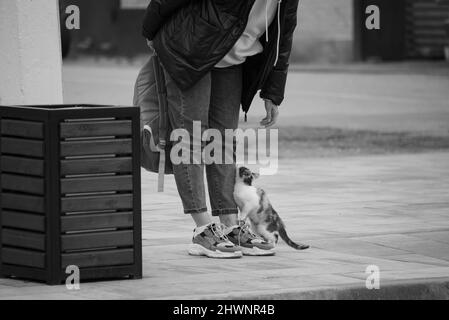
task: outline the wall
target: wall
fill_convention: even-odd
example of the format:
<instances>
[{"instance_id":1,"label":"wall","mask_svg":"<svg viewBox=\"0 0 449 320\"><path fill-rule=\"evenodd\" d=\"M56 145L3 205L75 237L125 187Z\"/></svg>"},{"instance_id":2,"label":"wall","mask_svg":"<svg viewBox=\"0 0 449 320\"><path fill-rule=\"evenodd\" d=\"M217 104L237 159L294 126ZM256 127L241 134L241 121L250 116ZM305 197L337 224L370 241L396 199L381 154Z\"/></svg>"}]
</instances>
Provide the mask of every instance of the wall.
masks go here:
<instances>
[{"instance_id":1,"label":"wall","mask_svg":"<svg viewBox=\"0 0 449 320\"><path fill-rule=\"evenodd\" d=\"M144 9L149 0L94 0L63 0L80 6L81 11L81 30L73 32L74 48L72 54L82 53L129 56L146 53L148 50L141 35L141 24L144 13ZM298 19L299 24L295 36L294 50L292 56L292 61L317 62L336 62L351 61L353 57L353 0L300 0ZM80 49L79 43L92 45L85 49ZM102 46L108 50L101 50Z\"/></svg>"},{"instance_id":2,"label":"wall","mask_svg":"<svg viewBox=\"0 0 449 320\"><path fill-rule=\"evenodd\" d=\"M295 35L295 42L292 57L292 61L313 62L343 62L352 61L354 58L353 46L354 42L354 33L353 0L300 0L298 18L298 26Z\"/></svg>"},{"instance_id":3,"label":"wall","mask_svg":"<svg viewBox=\"0 0 449 320\"><path fill-rule=\"evenodd\" d=\"M124 56L131 57L149 52L145 40L141 34L141 26L145 11L141 7L137 7L138 2L142 5L142 0L137 1L103 0L60 0L65 5L72 4L76 5L80 8L81 16L81 26L80 30L74 30L70 31L72 38L72 46L71 55L74 56L87 54L105 56ZM126 7L132 9L122 9L124 4ZM144 1L148 4L148 0Z\"/></svg>"},{"instance_id":4,"label":"wall","mask_svg":"<svg viewBox=\"0 0 449 320\"><path fill-rule=\"evenodd\" d=\"M6 105L23 104L53 104L62 103L62 87L61 58L59 28L59 12L57 0L36 1L30 0L0 0L0 104Z\"/></svg>"}]
</instances>

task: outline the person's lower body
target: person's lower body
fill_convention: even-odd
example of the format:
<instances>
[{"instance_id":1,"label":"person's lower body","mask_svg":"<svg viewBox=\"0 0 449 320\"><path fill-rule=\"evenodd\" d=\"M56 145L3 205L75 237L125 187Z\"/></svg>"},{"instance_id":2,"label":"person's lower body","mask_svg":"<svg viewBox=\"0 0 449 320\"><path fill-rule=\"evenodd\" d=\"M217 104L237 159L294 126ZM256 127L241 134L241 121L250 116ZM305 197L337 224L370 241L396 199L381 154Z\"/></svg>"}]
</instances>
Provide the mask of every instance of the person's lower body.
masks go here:
<instances>
[{"instance_id":1,"label":"person's lower body","mask_svg":"<svg viewBox=\"0 0 449 320\"><path fill-rule=\"evenodd\" d=\"M230 258L242 256L242 248L233 239L226 236L225 231L229 234L235 229L241 226L238 220L238 209L233 197L236 169L234 158L234 145L225 139L226 135L225 130L230 129L235 130L238 126L240 106L242 91L242 69L240 65L221 69L215 68L190 89L181 91L166 72L166 80L169 120L174 131L172 135L178 139L173 148L172 157L175 180L185 213L191 215L197 226L194 232L193 242L190 247L189 253L195 255L204 255L216 258ZM203 151L207 143L202 141L203 135L207 129L212 131L214 145L218 146L216 139L221 138L221 156L216 148L210 154ZM206 173L212 216L218 216L224 227L213 223L207 209L204 171ZM173 161L173 154L180 150L188 150L188 156L175 154L181 161Z\"/></svg>"}]
</instances>

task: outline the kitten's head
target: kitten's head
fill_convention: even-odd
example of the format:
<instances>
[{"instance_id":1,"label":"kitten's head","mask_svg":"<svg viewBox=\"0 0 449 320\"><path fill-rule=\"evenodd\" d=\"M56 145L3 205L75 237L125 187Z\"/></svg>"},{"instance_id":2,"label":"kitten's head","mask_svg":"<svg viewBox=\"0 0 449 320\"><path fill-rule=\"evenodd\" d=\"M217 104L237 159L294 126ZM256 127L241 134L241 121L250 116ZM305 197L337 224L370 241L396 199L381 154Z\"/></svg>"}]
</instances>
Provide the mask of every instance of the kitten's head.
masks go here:
<instances>
[{"instance_id":1,"label":"kitten's head","mask_svg":"<svg viewBox=\"0 0 449 320\"><path fill-rule=\"evenodd\" d=\"M242 181L246 184L251 186L254 179L256 179L260 176L258 175L260 174L252 172L251 170L245 167L239 167L238 170L238 179Z\"/></svg>"}]
</instances>

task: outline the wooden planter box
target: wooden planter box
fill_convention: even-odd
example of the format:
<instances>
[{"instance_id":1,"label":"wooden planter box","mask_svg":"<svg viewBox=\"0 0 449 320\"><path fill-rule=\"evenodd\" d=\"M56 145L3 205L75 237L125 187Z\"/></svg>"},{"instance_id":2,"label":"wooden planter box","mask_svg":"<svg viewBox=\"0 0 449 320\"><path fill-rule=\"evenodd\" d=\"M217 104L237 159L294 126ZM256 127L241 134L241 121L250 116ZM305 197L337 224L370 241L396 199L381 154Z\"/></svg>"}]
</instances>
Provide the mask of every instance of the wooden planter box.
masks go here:
<instances>
[{"instance_id":1,"label":"wooden planter box","mask_svg":"<svg viewBox=\"0 0 449 320\"><path fill-rule=\"evenodd\" d=\"M142 274L141 231L140 158L139 110L135 107L115 107L86 105L66 106L52 106L0 107L0 155L1 159L0 174L1 179L0 216L0 275L44 281L50 284L59 284L67 279L66 266L73 265L80 267L80 280L125 277L140 278Z\"/></svg>"}]
</instances>

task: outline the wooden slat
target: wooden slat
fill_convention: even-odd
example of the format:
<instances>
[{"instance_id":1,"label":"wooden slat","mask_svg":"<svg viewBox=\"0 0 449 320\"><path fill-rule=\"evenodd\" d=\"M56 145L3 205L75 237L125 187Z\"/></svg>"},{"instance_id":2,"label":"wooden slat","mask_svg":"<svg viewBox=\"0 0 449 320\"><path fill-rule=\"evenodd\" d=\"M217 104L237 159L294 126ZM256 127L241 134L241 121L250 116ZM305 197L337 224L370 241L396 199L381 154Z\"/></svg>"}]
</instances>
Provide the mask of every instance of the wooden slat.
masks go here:
<instances>
[{"instance_id":1,"label":"wooden slat","mask_svg":"<svg viewBox=\"0 0 449 320\"><path fill-rule=\"evenodd\" d=\"M449 6L434 1L422 0L406 0L406 35L405 39L406 43L406 52L408 57L444 57L444 46L449 44L449 40L445 37L444 30L445 20L447 19L449 11Z\"/></svg>"},{"instance_id":2,"label":"wooden slat","mask_svg":"<svg viewBox=\"0 0 449 320\"><path fill-rule=\"evenodd\" d=\"M73 141L67 141L61 142L61 156L67 157L68 156L84 156L95 155L118 154L127 154L131 153L132 149L132 139L105 139L103 140Z\"/></svg>"},{"instance_id":3,"label":"wooden slat","mask_svg":"<svg viewBox=\"0 0 449 320\"><path fill-rule=\"evenodd\" d=\"M100 279L129 279L129 275L134 279L142 279L142 274L141 269L137 267L139 263L135 262L132 264L123 265L117 266L107 266L91 268L81 268L81 279L87 281L93 279L100 281ZM65 273L65 269L61 269L61 279L66 279L68 274ZM3 269L7 269L7 265L6 267Z\"/></svg>"},{"instance_id":4,"label":"wooden slat","mask_svg":"<svg viewBox=\"0 0 449 320\"><path fill-rule=\"evenodd\" d=\"M30 140L24 139L10 138L2 137L1 142L1 150L3 154L21 155L26 156L39 157L43 157L43 152L44 150L43 146L43 142L38 140Z\"/></svg>"},{"instance_id":5,"label":"wooden slat","mask_svg":"<svg viewBox=\"0 0 449 320\"><path fill-rule=\"evenodd\" d=\"M38 139L42 139L44 135L43 123L37 122L17 120L7 119L2 119L1 124L1 132L3 135L7 135L21 137L31 138Z\"/></svg>"},{"instance_id":6,"label":"wooden slat","mask_svg":"<svg viewBox=\"0 0 449 320\"><path fill-rule=\"evenodd\" d=\"M82 212L86 211L107 210L111 210L132 209L133 204L132 202L133 198L132 194L120 194L116 195L99 196L77 197L65 197L61 199L61 208L62 212Z\"/></svg>"},{"instance_id":7,"label":"wooden slat","mask_svg":"<svg viewBox=\"0 0 449 320\"><path fill-rule=\"evenodd\" d=\"M45 268L45 254L40 252L24 250L11 248L3 247L1 252L2 256L2 262L6 264L25 266L40 268Z\"/></svg>"},{"instance_id":8,"label":"wooden slat","mask_svg":"<svg viewBox=\"0 0 449 320\"><path fill-rule=\"evenodd\" d=\"M99 121L73 122L61 123L61 138L72 138L87 137L110 136L124 136L132 134L132 122L129 120L118 120L114 121Z\"/></svg>"},{"instance_id":9,"label":"wooden slat","mask_svg":"<svg viewBox=\"0 0 449 320\"><path fill-rule=\"evenodd\" d=\"M60 170L62 175L70 175L89 174L112 173L127 173L132 171L132 158L128 157L124 157L122 158L98 159L88 159L66 160L61 160L61 166Z\"/></svg>"},{"instance_id":10,"label":"wooden slat","mask_svg":"<svg viewBox=\"0 0 449 320\"><path fill-rule=\"evenodd\" d=\"M62 216L61 219L61 232L91 230L109 228L129 228L133 226L133 212L118 212L116 213L85 214L76 215Z\"/></svg>"},{"instance_id":11,"label":"wooden slat","mask_svg":"<svg viewBox=\"0 0 449 320\"><path fill-rule=\"evenodd\" d=\"M16 230L4 228L2 230L2 239L3 245L18 247L37 250L44 251L45 249L45 235L41 233L38 233L20 230Z\"/></svg>"},{"instance_id":12,"label":"wooden slat","mask_svg":"<svg viewBox=\"0 0 449 320\"><path fill-rule=\"evenodd\" d=\"M80 193L97 192L120 191L132 191L132 183L133 181L132 176L128 175L122 176L116 176L94 177L72 178L65 178L61 179L61 194Z\"/></svg>"},{"instance_id":13,"label":"wooden slat","mask_svg":"<svg viewBox=\"0 0 449 320\"><path fill-rule=\"evenodd\" d=\"M412 30L409 36L414 37L426 37L430 39L431 40L439 40L444 42L446 39L446 34L444 30L433 30L429 28L425 28L419 29L421 28L414 28L416 29Z\"/></svg>"},{"instance_id":14,"label":"wooden slat","mask_svg":"<svg viewBox=\"0 0 449 320\"><path fill-rule=\"evenodd\" d=\"M1 204L2 208L20 211L26 211L38 213L44 213L44 197L26 195L3 192L1 196Z\"/></svg>"},{"instance_id":15,"label":"wooden slat","mask_svg":"<svg viewBox=\"0 0 449 320\"><path fill-rule=\"evenodd\" d=\"M74 250L91 249L111 247L125 247L132 246L133 242L133 231L116 231L106 232L88 233L76 234L62 235L62 240L61 245L62 251Z\"/></svg>"},{"instance_id":16,"label":"wooden slat","mask_svg":"<svg viewBox=\"0 0 449 320\"><path fill-rule=\"evenodd\" d=\"M21 192L36 194L43 195L45 191L44 188L44 180L41 178L30 177L11 174L1 174L1 185L4 190L16 191Z\"/></svg>"},{"instance_id":17,"label":"wooden slat","mask_svg":"<svg viewBox=\"0 0 449 320\"><path fill-rule=\"evenodd\" d=\"M44 268L39 268L24 266L13 265L7 264L2 264L2 272L5 277L13 277L19 279L32 279L33 281L46 282L48 274ZM68 276L64 273L63 280ZM1 255L1 250L0 253ZM60 283L55 283L58 284Z\"/></svg>"},{"instance_id":18,"label":"wooden slat","mask_svg":"<svg viewBox=\"0 0 449 320\"><path fill-rule=\"evenodd\" d=\"M413 25L414 27L419 28L427 28L432 29L441 30L441 23L438 21L427 20L419 21L415 21L412 19L406 22L409 23Z\"/></svg>"},{"instance_id":19,"label":"wooden slat","mask_svg":"<svg viewBox=\"0 0 449 320\"><path fill-rule=\"evenodd\" d=\"M432 8L427 11L415 11L413 15L414 18L417 19L438 19L442 21L447 18L447 13L445 12L440 12L438 8Z\"/></svg>"},{"instance_id":20,"label":"wooden slat","mask_svg":"<svg viewBox=\"0 0 449 320\"><path fill-rule=\"evenodd\" d=\"M61 267L65 268L69 265L75 265L81 268L86 267L114 266L132 264L134 260L134 253L133 249L123 249L121 250L95 251L90 252L74 253L70 253L62 254Z\"/></svg>"},{"instance_id":21,"label":"wooden slat","mask_svg":"<svg viewBox=\"0 0 449 320\"><path fill-rule=\"evenodd\" d=\"M29 230L44 232L45 230L45 217L41 215L37 215L22 213L15 212L4 210L2 212L2 225L5 227L10 227Z\"/></svg>"},{"instance_id":22,"label":"wooden slat","mask_svg":"<svg viewBox=\"0 0 449 320\"><path fill-rule=\"evenodd\" d=\"M412 39L411 41L415 46L419 47L423 48L421 47L431 48L435 50L438 50L439 47L443 47L447 42L447 40L445 39L423 38L425 37L419 38L420 37Z\"/></svg>"},{"instance_id":23,"label":"wooden slat","mask_svg":"<svg viewBox=\"0 0 449 320\"><path fill-rule=\"evenodd\" d=\"M1 169L3 172L18 173L20 174L42 176L44 175L44 164L43 160L18 157L10 156L1 156Z\"/></svg>"}]
</instances>

